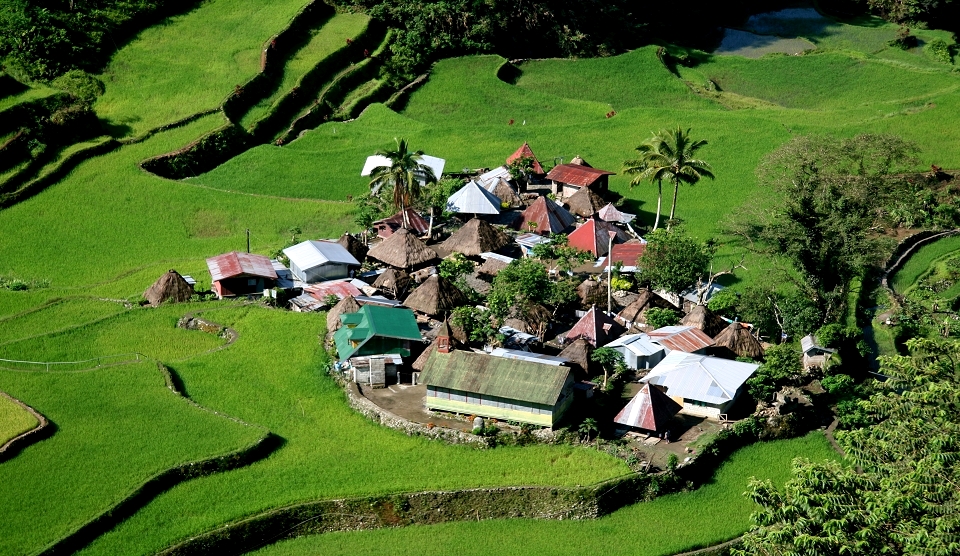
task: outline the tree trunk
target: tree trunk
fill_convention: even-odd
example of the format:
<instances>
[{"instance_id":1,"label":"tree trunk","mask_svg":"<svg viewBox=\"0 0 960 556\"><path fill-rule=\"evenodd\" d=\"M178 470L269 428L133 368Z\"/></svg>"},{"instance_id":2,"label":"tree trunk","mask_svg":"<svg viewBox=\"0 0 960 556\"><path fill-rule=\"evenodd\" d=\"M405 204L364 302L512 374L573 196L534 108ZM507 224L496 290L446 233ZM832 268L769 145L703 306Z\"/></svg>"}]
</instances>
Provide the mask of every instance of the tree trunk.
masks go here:
<instances>
[{"instance_id":1,"label":"tree trunk","mask_svg":"<svg viewBox=\"0 0 960 556\"><path fill-rule=\"evenodd\" d=\"M658 180L658 201L656 214L655 221L653 229L654 231L658 229L659 221L661 212L662 196L662 180Z\"/></svg>"},{"instance_id":2,"label":"tree trunk","mask_svg":"<svg viewBox=\"0 0 960 556\"><path fill-rule=\"evenodd\" d=\"M672 204L670 214L669 220L667 228L669 230L671 226L671 222L673 221L675 215L675 211L677 200L679 185L679 181L674 182L674 191Z\"/></svg>"}]
</instances>

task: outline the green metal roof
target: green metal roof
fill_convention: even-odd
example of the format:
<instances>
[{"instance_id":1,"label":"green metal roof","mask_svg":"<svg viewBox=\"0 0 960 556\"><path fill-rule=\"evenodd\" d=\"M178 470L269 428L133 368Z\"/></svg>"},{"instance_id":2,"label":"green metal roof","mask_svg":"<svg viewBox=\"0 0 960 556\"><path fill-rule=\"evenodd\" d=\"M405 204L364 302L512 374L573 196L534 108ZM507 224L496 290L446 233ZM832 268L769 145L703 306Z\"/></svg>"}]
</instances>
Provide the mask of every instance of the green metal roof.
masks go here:
<instances>
[{"instance_id":1,"label":"green metal roof","mask_svg":"<svg viewBox=\"0 0 960 556\"><path fill-rule=\"evenodd\" d=\"M422 339L414 314L408 309L404 309L367 305L362 307L359 312L340 315L340 318L344 325L334 333L334 339L340 359L344 360L349 358L360 349L372 338L377 336L405 340L418 340ZM350 340L360 342L356 347L351 347Z\"/></svg>"},{"instance_id":2,"label":"green metal roof","mask_svg":"<svg viewBox=\"0 0 960 556\"><path fill-rule=\"evenodd\" d=\"M551 365L458 350L447 354L434 352L425 365L419 381L428 385L540 404L551 405L555 404L571 371L569 367Z\"/></svg>"}]
</instances>

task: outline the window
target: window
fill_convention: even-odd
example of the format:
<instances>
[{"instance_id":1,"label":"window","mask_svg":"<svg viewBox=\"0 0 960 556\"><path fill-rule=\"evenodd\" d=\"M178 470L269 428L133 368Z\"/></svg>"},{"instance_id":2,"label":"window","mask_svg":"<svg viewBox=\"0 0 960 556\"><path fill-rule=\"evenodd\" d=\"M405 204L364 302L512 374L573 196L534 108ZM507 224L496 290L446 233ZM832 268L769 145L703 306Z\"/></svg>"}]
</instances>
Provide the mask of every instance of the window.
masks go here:
<instances>
[{"instance_id":1,"label":"window","mask_svg":"<svg viewBox=\"0 0 960 556\"><path fill-rule=\"evenodd\" d=\"M254 278L249 278L247 281L247 285L250 286L255 286L257 282L258 281Z\"/></svg>"}]
</instances>

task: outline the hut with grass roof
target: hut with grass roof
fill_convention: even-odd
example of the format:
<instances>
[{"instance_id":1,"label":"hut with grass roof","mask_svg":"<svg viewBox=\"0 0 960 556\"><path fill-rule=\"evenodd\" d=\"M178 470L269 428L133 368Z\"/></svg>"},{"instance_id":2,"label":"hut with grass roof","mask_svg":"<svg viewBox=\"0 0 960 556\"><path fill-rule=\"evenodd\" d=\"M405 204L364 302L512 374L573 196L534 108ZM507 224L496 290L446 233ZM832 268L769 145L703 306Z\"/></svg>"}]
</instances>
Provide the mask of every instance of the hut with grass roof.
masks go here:
<instances>
[{"instance_id":1,"label":"hut with grass roof","mask_svg":"<svg viewBox=\"0 0 960 556\"><path fill-rule=\"evenodd\" d=\"M344 314L355 313L360 310L360 306L354 296L349 295L344 297L336 304L331 308L327 315L327 329L328 333L332 333L338 330L342 324L340 316Z\"/></svg>"},{"instance_id":2,"label":"hut with grass roof","mask_svg":"<svg viewBox=\"0 0 960 556\"><path fill-rule=\"evenodd\" d=\"M468 256L478 256L483 253L496 251L511 243L510 237L490 224L478 218L473 218L440 245L443 250L450 253L458 252Z\"/></svg>"},{"instance_id":3,"label":"hut with grass roof","mask_svg":"<svg viewBox=\"0 0 960 556\"><path fill-rule=\"evenodd\" d=\"M154 284L145 290L143 296L148 302L150 306L157 307L162 303L167 301L176 303L189 301L194 292L194 287L190 284L175 270L171 269L159 277Z\"/></svg>"},{"instance_id":4,"label":"hut with grass roof","mask_svg":"<svg viewBox=\"0 0 960 556\"><path fill-rule=\"evenodd\" d=\"M566 346L560 353L559 357L566 358L578 368L587 377L591 377L598 374L599 365L591 359L595 347L583 338L579 338Z\"/></svg>"},{"instance_id":5,"label":"hut with grass roof","mask_svg":"<svg viewBox=\"0 0 960 556\"><path fill-rule=\"evenodd\" d=\"M453 283L437 274L431 276L412 292L404 301L405 306L418 312L433 316L437 316L452 312L455 308L466 305L468 301L461 291Z\"/></svg>"},{"instance_id":6,"label":"hut with grass roof","mask_svg":"<svg viewBox=\"0 0 960 556\"><path fill-rule=\"evenodd\" d=\"M532 304L522 307L514 305L503 325L523 333L535 335L542 340L552 320L553 316L551 311L542 305L538 304Z\"/></svg>"},{"instance_id":7,"label":"hut with grass roof","mask_svg":"<svg viewBox=\"0 0 960 556\"><path fill-rule=\"evenodd\" d=\"M679 308L664 298L646 288L640 288L638 297L620 312L616 317L627 326L635 324L645 324L645 314L647 310L654 307L679 311Z\"/></svg>"},{"instance_id":8,"label":"hut with grass roof","mask_svg":"<svg viewBox=\"0 0 960 556\"><path fill-rule=\"evenodd\" d=\"M701 330L710 337L714 337L721 333L727 326L727 322L712 312L704 305L697 305L692 308L690 312L681 319L681 324L685 326L689 326L697 328Z\"/></svg>"},{"instance_id":9,"label":"hut with grass roof","mask_svg":"<svg viewBox=\"0 0 960 556\"><path fill-rule=\"evenodd\" d=\"M361 263L363 262L369 249L367 245L363 242L347 232L345 232L336 242L347 250L355 259Z\"/></svg>"},{"instance_id":10,"label":"hut with grass roof","mask_svg":"<svg viewBox=\"0 0 960 556\"><path fill-rule=\"evenodd\" d=\"M751 334L750 325L746 323L732 322L714 338L714 346L708 349L708 353L712 355L729 358L742 357L748 357L755 360L762 360L764 356L764 351L759 341Z\"/></svg>"},{"instance_id":11,"label":"hut with grass roof","mask_svg":"<svg viewBox=\"0 0 960 556\"><path fill-rule=\"evenodd\" d=\"M509 182L505 178L500 178L495 186L490 190L494 195L501 200L501 206L505 205L512 208L520 207L522 204L522 200L519 194Z\"/></svg>"},{"instance_id":12,"label":"hut with grass roof","mask_svg":"<svg viewBox=\"0 0 960 556\"><path fill-rule=\"evenodd\" d=\"M372 286L388 293L396 297L402 297L409 288L412 282L412 278L404 271L390 268L381 272L372 285Z\"/></svg>"},{"instance_id":13,"label":"hut with grass roof","mask_svg":"<svg viewBox=\"0 0 960 556\"><path fill-rule=\"evenodd\" d=\"M575 193L565 200L569 211L574 214L585 218L589 218L603 208L606 203L603 198L590 188L585 187L580 189Z\"/></svg>"},{"instance_id":14,"label":"hut with grass roof","mask_svg":"<svg viewBox=\"0 0 960 556\"><path fill-rule=\"evenodd\" d=\"M481 256L485 261L476 269L477 274L492 278L496 276L499 272L501 270L505 268L514 260L513 258L500 255L493 253L482 253Z\"/></svg>"},{"instance_id":15,"label":"hut with grass roof","mask_svg":"<svg viewBox=\"0 0 960 556\"><path fill-rule=\"evenodd\" d=\"M399 269L407 269L421 266L437 258L437 253L420 240L411 232L404 228L400 228L393 234L371 249L367 256Z\"/></svg>"}]
</instances>

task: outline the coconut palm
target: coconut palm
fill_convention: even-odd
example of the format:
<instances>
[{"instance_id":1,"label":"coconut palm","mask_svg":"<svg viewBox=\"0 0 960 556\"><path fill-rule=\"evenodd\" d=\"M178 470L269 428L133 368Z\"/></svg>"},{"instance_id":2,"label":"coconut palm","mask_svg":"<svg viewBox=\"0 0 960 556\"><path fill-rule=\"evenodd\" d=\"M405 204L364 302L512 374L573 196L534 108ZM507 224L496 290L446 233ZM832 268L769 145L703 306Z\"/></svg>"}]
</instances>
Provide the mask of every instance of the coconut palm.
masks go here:
<instances>
[{"instance_id":1,"label":"coconut palm","mask_svg":"<svg viewBox=\"0 0 960 556\"><path fill-rule=\"evenodd\" d=\"M656 178L652 177L653 173L651 163L658 155L655 149L654 136L635 148L640 154L640 158L633 160L629 160L624 162L622 170L625 174L634 176L630 183L631 188L645 180L656 181L658 189L657 207L653 231L658 228L661 211L662 197L662 178Z\"/></svg>"},{"instance_id":2,"label":"coconut palm","mask_svg":"<svg viewBox=\"0 0 960 556\"><path fill-rule=\"evenodd\" d=\"M436 178L431 168L422 163L423 151L410 152L406 139L395 139L397 146L396 151L380 150L375 154L388 158L392 163L388 166L379 166L372 169L370 186L372 195L378 195L384 186L392 186L394 207L403 214L404 227L410 227L406 210L419 195L421 184L436 183Z\"/></svg>"},{"instance_id":3,"label":"coconut palm","mask_svg":"<svg viewBox=\"0 0 960 556\"><path fill-rule=\"evenodd\" d=\"M675 131L661 130L636 149L642 154L637 164L625 163L625 172L638 175L631 184L647 179L661 183L664 179L673 182L674 188L673 198L669 220L674 219L679 187L680 183L695 184L703 177L714 178L710 164L695 158L696 151L708 144L706 140L691 140L689 127L685 132L678 126ZM637 169L633 172L628 172L633 168ZM659 198L658 200L658 218L659 216Z\"/></svg>"}]
</instances>

